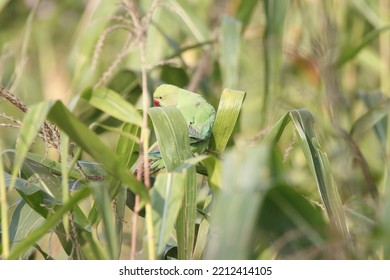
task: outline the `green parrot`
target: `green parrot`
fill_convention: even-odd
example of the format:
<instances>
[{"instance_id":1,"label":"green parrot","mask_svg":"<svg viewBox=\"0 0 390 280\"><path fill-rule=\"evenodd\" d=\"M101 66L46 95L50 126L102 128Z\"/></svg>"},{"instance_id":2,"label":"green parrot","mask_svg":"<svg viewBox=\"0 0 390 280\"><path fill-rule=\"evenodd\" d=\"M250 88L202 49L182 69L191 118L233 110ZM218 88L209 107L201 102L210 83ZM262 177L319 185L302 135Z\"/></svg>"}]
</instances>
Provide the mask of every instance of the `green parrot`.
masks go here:
<instances>
[{"instance_id":1,"label":"green parrot","mask_svg":"<svg viewBox=\"0 0 390 280\"><path fill-rule=\"evenodd\" d=\"M216 114L214 107L208 103L202 96L193 92L168 84L163 84L156 89L153 95L155 106L175 106L183 115L188 127L191 148L192 152L202 153L207 147L210 137Z\"/></svg>"},{"instance_id":2,"label":"green parrot","mask_svg":"<svg viewBox=\"0 0 390 280\"><path fill-rule=\"evenodd\" d=\"M168 84L163 84L156 89L153 95L155 106L175 106L182 114L188 126L191 150L194 153L202 153L207 148L211 134L216 114L214 107L209 104L202 96L193 92ZM165 167L159 151L149 152L150 162L150 171L152 184L153 186L154 177L159 171ZM128 189L128 192L126 204L130 209L134 209L135 197ZM144 210L142 210L139 215L144 216ZM137 162L134 166L137 168L139 165ZM134 169L134 174L136 174L138 170ZM199 173L205 174L204 171Z\"/></svg>"}]
</instances>

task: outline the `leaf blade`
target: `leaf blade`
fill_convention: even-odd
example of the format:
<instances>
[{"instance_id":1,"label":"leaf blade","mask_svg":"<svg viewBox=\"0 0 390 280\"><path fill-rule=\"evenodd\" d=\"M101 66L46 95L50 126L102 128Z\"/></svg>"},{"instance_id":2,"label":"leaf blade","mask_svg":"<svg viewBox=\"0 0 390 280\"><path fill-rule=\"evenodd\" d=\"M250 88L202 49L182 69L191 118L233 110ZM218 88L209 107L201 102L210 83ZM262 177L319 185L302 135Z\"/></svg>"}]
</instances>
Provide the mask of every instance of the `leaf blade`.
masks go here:
<instances>
[{"instance_id":1,"label":"leaf blade","mask_svg":"<svg viewBox=\"0 0 390 280\"><path fill-rule=\"evenodd\" d=\"M110 115L124 122L142 126L142 117L136 109L132 104L128 102L116 92L110 89L102 87L93 90L92 89L85 91L82 97L87 101L93 106Z\"/></svg>"},{"instance_id":2,"label":"leaf blade","mask_svg":"<svg viewBox=\"0 0 390 280\"><path fill-rule=\"evenodd\" d=\"M181 164L187 159L192 157L189 142L189 138L187 126L183 116L177 108L173 107L151 107L148 112L152 120L163 161L168 172L175 171L183 171ZM195 167L191 166L184 171L188 173L183 184L184 194L183 202L176 223L178 243L178 253L179 259L191 259L195 235L196 205L196 186Z\"/></svg>"},{"instance_id":3,"label":"leaf blade","mask_svg":"<svg viewBox=\"0 0 390 280\"><path fill-rule=\"evenodd\" d=\"M29 111L28 111L23 119L23 124L21 130L20 136L16 146L16 150L15 157L12 174L12 178L10 186L10 189L13 189L17 175L22 165L25 158L30 147L37 135L50 109L51 105L51 101L45 101L34 105L30 107Z\"/></svg>"},{"instance_id":4,"label":"leaf blade","mask_svg":"<svg viewBox=\"0 0 390 280\"><path fill-rule=\"evenodd\" d=\"M70 112L66 108L61 102L57 101L50 111L48 117L70 136L80 147L93 156L98 162L102 163L107 171L112 175L120 180L127 185L129 189L135 193L139 194L141 199L145 201L149 200L147 191L141 183L137 180L133 174L131 174L123 164L117 155L110 150L95 133L90 130L82 123Z\"/></svg>"}]
</instances>

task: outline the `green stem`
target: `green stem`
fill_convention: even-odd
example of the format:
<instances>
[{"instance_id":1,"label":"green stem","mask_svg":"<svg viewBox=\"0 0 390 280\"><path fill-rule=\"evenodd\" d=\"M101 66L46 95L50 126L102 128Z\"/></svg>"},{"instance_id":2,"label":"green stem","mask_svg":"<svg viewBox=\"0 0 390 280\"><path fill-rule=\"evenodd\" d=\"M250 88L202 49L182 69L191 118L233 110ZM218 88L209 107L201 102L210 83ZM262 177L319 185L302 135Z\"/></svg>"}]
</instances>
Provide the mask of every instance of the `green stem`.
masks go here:
<instances>
[{"instance_id":1,"label":"green stem","mask_svg":"<svg viewBox=\"0 0 390 280\"><path fill-rule=\"evenodd\" d=\"M5 184L5 180L3 170L3 164L2 155L0 155L0 192L1 214L1 219L2 243L2 247L3 255L4 259L8 258L9 252L9 230L8 211L7 192Z\"/></svg>"}]
</instances>

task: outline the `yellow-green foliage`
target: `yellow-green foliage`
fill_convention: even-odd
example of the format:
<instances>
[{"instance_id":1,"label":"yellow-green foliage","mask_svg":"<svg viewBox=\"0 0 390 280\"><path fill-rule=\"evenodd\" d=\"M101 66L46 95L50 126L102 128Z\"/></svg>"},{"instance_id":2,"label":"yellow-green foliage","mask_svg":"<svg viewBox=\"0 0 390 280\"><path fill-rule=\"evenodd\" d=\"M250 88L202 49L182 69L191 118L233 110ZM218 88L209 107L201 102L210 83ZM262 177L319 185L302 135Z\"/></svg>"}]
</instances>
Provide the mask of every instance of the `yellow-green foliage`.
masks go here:
<instances>
[{"instance_id":1,"label":"yellow-green foliage","mask_svg":"<svg viewBox=\"0 0 390 280\"><path fill-rule=\"evenodd\" d=\"M390 86L390 1L364 1L254 0L218 1L151 0L147 1L124 1L119 5L114 1L46 1L0 1L0 140L1 258L18 259L170 259L390 259L389 224L390 203L388 119ZM175 107L152 108L152 94L160 84L169 84L201 94L217 111L207 149L191 150L187 124L181 112Z\"/></svg>"}]
</instances>

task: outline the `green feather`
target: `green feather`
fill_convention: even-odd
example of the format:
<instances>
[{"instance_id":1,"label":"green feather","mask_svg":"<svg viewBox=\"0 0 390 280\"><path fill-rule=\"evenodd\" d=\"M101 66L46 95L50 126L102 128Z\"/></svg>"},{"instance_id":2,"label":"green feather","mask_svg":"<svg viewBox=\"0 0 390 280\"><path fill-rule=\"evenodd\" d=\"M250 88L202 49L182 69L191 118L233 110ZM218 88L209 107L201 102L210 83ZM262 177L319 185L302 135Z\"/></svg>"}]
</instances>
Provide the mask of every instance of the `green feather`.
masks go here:
<instances>
[{"instance_id":1,"label":"green feather","mask_svg":"<svg viewBox=\"0 0 390 280\"><path fill-rule=\"evenodd\" d=\"M214 107L209 104L201 95L169 84L165 84L160 86L155 90L154 95L155 102L158 102L160 106L174 106L179 109L187 123L189 133L191 148L193 152L203 152L208 144L215 118L216 113Z\"/></svg>"}]
</instances>

